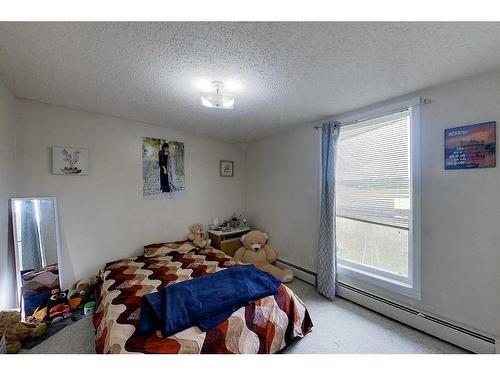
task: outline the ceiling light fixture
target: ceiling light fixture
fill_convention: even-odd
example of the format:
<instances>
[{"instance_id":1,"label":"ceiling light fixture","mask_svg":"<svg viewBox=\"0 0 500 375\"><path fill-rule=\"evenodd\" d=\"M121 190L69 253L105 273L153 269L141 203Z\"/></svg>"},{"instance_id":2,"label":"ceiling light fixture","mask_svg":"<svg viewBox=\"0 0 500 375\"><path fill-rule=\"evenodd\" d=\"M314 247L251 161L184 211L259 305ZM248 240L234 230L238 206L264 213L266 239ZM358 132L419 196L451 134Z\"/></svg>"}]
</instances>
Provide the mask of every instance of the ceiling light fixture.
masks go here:
<instances>
[{"instance_id":1,"label":"ceiling light fixture","mask_svg":"<svg viewBox=\"0 0 500 375\"><path fill-rule=\"evenodd\" d=\"M213 81L211 84L211 88L209 91L201 92L201 102L203 106L210 108L229 109L233 109L235 99L234 95L226 93L224 89L224 84L219 81Z\"/></svg>"}]
</instances>

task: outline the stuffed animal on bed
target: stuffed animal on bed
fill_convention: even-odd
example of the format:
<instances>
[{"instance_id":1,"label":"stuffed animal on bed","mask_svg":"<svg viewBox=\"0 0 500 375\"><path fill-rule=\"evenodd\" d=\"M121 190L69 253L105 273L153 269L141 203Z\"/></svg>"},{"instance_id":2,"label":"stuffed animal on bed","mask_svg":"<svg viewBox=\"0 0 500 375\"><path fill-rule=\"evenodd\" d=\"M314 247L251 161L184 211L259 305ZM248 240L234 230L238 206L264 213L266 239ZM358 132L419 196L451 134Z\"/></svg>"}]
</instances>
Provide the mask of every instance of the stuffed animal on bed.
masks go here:
<instances>
[{"instance_id":1,"label":"stuffed animal on bed","mask_svg":"<svg viewBox=\"0 0 500 375\"><path fill-rule=\"evenodd\" d=\"M200 248L203 248L207 246L210 246L211 240L206 238L204 228L202 224L198 223L197 223L190 226L190 232L191 232L188 238L194 245Z\"/></svg>"},{"instance_id":2,"label":"stuffed animal on bed","mask_svg":"<svg viewBox=\"0 0 500 375\"><path fill-rule=\"evenodd\" d=\"M7 353L17 353L21 347L21 342L28 338L32 338L41 336L46 333L47 327L45 323L32 324L21 322L21 313L17 310L0 311L0 338L5 335Z\"/></svg>"},{"instance_id":3,"label":"stuffed animal on bed","mask_svg":"<svg viewBox=\"0 0 500 375\"><path fill-rule=\"evenodd\" d=\"M289 269L281 269L272 264L277 258L276 252L272 246L267 243L268 239L268 235L266 233L256 230L252 230L240 238L243 245L235 253L234 258L240 262L253 264L258 268L266 272L268 272L283 282L289 282L293 280L293 271Z\"/></svg>"}]
</instances>

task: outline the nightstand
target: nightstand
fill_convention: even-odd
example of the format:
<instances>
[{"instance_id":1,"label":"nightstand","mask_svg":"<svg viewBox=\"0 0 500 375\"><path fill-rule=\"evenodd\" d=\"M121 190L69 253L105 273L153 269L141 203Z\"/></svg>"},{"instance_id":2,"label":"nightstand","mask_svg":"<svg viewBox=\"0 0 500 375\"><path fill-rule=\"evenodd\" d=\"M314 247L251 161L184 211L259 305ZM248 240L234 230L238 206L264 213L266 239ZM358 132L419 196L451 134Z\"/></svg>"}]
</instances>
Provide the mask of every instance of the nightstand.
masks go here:
<instances>
[{"instance_id":1,"label":"nightstand","mask_svg":"<svg viewBox=\"0 0 500 375\"><path fill-rule=\"evenodd\" d=\"M230 256L234 256L235 252L241 247L240 237L252 230L252 229L248 227L246 228L235 228L230 231L212 230L208 230L209 236L211 240L211 246L217 249L222 251L226 254Z\"/></svg>"}]
</instances>

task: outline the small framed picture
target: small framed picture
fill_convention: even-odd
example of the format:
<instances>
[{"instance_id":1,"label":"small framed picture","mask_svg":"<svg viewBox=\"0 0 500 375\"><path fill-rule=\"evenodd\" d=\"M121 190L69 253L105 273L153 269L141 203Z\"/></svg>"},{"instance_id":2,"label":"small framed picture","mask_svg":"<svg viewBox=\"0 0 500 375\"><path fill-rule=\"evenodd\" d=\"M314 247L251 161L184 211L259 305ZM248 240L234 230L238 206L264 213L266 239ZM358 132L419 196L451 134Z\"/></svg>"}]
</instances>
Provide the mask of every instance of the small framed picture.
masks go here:
<instances>
[{"instance_id":1,"label":"small framed picture","mask_svg":"<svg viewBox=\"0 0 500 375\"><path fill-rule=\"evenodd\" d=\"M53 166L52 171L53 174L71 175L88 175L88 150L82 148L60 147L52 147L52 162Z\"/></svg>"},{"instance_id":2,"label":"small framed picture","mask_svg":"<svg viewBox=\"0 0 500 375\"><path fill-rule=\"evenodd\" d=\"M221 160L220 163L220 176L223 177L233 177L234 173L234 163L233 161Z\"/></svg>"}]
</instances>

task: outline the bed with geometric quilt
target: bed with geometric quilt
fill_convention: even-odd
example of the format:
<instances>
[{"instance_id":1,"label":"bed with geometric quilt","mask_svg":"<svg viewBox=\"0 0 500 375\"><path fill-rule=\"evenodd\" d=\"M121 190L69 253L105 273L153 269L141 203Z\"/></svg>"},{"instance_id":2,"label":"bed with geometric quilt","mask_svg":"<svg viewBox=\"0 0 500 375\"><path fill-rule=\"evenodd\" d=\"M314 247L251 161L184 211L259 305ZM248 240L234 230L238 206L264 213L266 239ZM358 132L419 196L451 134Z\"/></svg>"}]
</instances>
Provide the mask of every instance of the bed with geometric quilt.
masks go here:
<instances>
[{"instance_id":1,"label":"bed with geometric quilt","mask_svg":"<svg viewBox=\"0 0 500 375\"><path fill-rule=\"evenodd\" d=\"M188 241L171 243L147 245L142 256L127 258L109 263L99 272L97 290L98 307L93 317L93 321L96 332L96 353L218 353L276 353L311 331L312 323L304 303L284 284L279 285L277 294L259 299L237 310L227 319L215 327L204 332L195 326L168 337L163 337L160 330L146 335L134 334L139 322L142 297L147 294L155 292L169 285L223 270L240 264L231 257L211 247L198 248Z\"/></svg>"}]
</instances>

